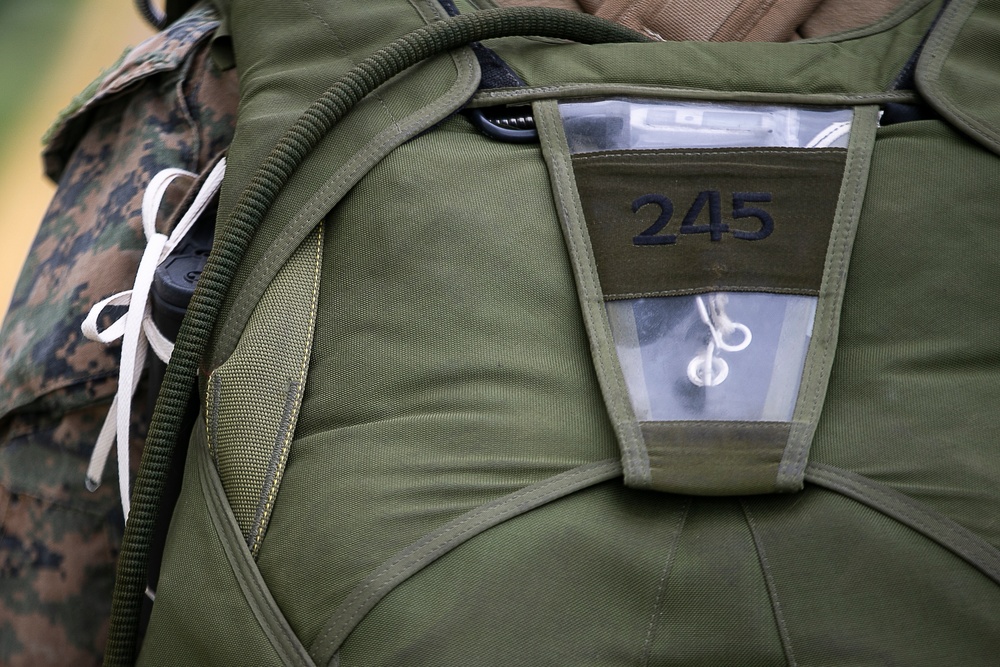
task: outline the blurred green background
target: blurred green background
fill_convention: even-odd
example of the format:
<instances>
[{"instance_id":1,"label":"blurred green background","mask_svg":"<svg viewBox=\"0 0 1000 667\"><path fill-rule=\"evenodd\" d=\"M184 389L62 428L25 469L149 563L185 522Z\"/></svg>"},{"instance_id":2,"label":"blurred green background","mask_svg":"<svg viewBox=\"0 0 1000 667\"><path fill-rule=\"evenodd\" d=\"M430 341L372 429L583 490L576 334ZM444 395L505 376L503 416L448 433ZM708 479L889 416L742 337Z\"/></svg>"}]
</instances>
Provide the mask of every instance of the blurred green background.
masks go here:
<instances>
[{"instance_id":1,"label":"blurred green background","mask_svg":"<svg viewBox=\"0 0 1000 667\"><path fill-rule=\"evenodd\" d=\"M45 75L58 55L59 47L83 2L82 0L0 0L0 63L4 63L0 71L0 152L4 151L10 141L11 130L17 126L22 111L34 97Z\"/></svg>"},{"instance_id":2,"label":"blurred green background","mask_svg":"<svg viewBox=\"0 0 1000 667\"><path fill-rule=\"evenodd\" d=\"M82 89L115 61L125 47L137 44L152 34L152 30L142 21L130 0L0 0L0 310L5 312L17 275L55 186L43 178L40 158L41 137L57 114Z\"/></svg>"}]
</instances>

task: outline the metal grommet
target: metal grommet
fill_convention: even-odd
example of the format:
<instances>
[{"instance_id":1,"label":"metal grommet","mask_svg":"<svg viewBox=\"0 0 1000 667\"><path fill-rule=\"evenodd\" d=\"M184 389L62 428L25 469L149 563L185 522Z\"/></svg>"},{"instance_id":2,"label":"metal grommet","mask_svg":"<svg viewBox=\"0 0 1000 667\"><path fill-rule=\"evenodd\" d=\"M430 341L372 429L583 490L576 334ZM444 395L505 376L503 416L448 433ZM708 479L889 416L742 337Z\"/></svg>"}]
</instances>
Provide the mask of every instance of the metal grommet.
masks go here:
<instances>
[{"instance_id":1,"label":"metal grommet","mask_svg":"<svg viewBox=\"0 0 1000 667\"><path fill-rule=\"evenodd\" d=\"M712 352L707 355L700 355L693 358L689 363L687 369L687 375L692 384L701 387L710 387L719 385L728 378L729 367L726 361Z\"/></svg>"}]
</instances>

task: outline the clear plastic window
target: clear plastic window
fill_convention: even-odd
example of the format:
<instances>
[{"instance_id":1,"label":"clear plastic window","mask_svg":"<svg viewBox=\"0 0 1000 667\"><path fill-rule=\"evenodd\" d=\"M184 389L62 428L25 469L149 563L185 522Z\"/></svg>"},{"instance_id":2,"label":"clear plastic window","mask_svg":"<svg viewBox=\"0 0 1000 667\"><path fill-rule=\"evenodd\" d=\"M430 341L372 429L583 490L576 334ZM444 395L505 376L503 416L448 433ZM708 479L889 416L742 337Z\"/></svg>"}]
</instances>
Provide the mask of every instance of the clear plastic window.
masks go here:
<instances>
[{"instance_id":1,"label":"clear plastic window","mask_svg":"<svg viewBox=\"0 0 1000 667\"><path fill-rule=\"evenodd\" d=\"M636 417L641 421L790 421L796 405L818 301L815 296L769 293L765 290L742 292L725 291L609 301L606 305L615 344ZM770 148L802 149L847 148L853 116L852 109L706 102L614 99L559 104L568 143L572 154L605 151L732 148L737 149ZM704 189L713 187L708 178Z\"/></svg>"},{"instance_id":2,"label":"clear plastic window","mask_svg":"<svg viewBox=\"0 0 1000 667\"><path fill-rule=\"evenodd\" d=\"M776 147L819 148L830 147L846 148L853 114L850 109L672 101L647 101L608 100L592 102L572 102L559 104L571 153L580 153L613 150L673 148Z\"/></svg>"},{"instance_id":3,"label":"clear plastic window","mask_svg":"<svg viewBox=\"0 0 1000 667\"><path fill-rule=\"evenodd\" d=\"M636 415L640 421L728 420L759 421L788 421L792 418L818 301L815 297L759 293L719 292L706 294L612 301L607 304L612 333Z\"/></svg>"}]
</instances>

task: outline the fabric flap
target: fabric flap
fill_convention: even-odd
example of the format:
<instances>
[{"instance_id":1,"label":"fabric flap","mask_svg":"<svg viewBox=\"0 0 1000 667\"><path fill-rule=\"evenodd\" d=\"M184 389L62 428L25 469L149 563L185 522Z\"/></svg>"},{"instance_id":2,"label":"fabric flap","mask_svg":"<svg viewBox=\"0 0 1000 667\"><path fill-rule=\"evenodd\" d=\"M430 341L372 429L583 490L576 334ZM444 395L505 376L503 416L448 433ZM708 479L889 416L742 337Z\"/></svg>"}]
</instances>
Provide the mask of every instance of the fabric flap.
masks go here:
<instances>
[{"instance_id":1,"label":"fabric flap","mask_svg":"<svg viewBox=\"0 0 1000 667\"><path fill-rule=\"evenodd\" d=\"M953 0L930 34L917 65L916 77L918 89L932 107L972 139L995 153L1000 154L1000 34L1000 0Z\"/></svg>"},{"instance_id":2,"label":"fabric flap","mask_svg":"<svg viewBox=\"0 0 1000 667\"><path fill-rule=\"evenodd\" d=\"M146 40L136 47L123 53L120 59L86 88L62 111L44 137L43 159L45 174L54 181L58 180L71 154L87 127L93 110L145 79L154 75L175 70L187 61L191 51L218 27L214 11L210 6L203 4L163 31Z\"/></svg>"}]
</instances>

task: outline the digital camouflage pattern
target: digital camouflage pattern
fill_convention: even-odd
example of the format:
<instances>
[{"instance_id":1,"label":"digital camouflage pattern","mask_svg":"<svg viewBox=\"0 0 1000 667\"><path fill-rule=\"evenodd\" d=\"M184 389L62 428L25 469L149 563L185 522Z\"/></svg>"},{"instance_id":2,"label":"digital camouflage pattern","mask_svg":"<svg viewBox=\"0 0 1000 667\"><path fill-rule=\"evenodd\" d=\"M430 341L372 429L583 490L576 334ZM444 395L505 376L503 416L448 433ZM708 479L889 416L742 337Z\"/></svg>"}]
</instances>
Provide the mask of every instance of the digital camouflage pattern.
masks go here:
<instances>
[{"instance_id":1,"label":"digital camouflage pattern","mask_svg":"<svg viewBox=\"0 0 1000 667\"><path fill-rule=\"evenodd\" d=\"M117 384L119 345L108 347L85 339L79 330L83 318L97 300L131 287L145 242L139 219L144 188L155 173L172 166L199 172L230 142L237 98L235 71L220 71L209 56L209 39L217 24L209 10L200 5L165 31L131 51L96 84L79 97L51 131L44 158L46 173L60 184L24 266L0 335L0 665L98 665L102 659L122 520L113 465L109 465L102 487L92 494L83 487L86 465ZM133 408L132 461L137 463L147 420L144 388L141 384Z\"/></svg>"}]
</instances>

